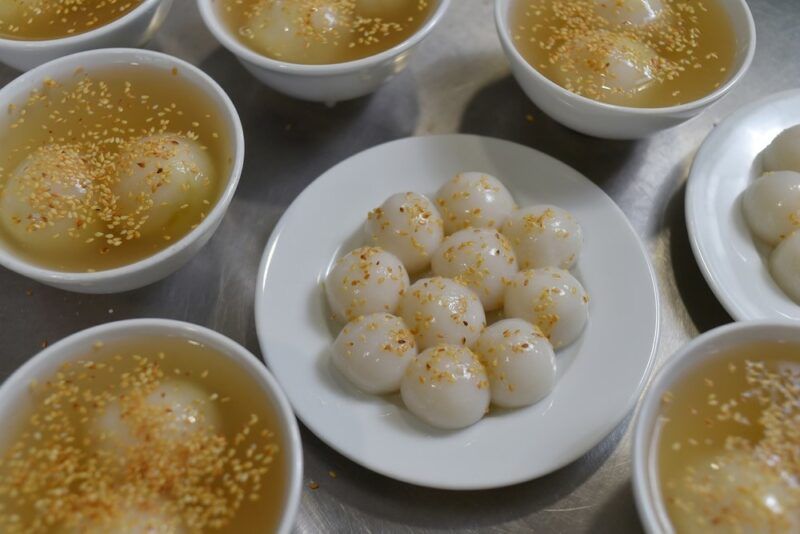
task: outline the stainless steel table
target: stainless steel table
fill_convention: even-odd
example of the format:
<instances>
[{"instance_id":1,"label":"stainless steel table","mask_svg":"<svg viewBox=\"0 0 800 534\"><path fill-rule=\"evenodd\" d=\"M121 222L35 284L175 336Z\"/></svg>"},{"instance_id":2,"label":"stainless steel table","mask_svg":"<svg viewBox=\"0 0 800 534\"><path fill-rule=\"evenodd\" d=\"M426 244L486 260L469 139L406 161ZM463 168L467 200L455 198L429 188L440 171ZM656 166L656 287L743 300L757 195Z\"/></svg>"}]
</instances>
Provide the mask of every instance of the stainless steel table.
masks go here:
<instances>
[{"instance_id":1,"label":"stainless steel table","mask_svg":"<svg viewBox=\"0 0 800 534\"><path fill-rule=\"evenodd\" d=\"M494 30L491 0L455 0L443 24L419 49L408 70L373 96L329 108L291 100L260 85L205 30L192 0L177 0L165 26L150 46L198 64L227 90L243 117L248 152L242 181L224 223L207 247L187 266L160 283L134 292L109 296L85 296L44 287L5 270L0 270L0 377L5 378L45 344L99 323L134 317L164 317L190 321L216 329L259 354L252 308L258 262L270 232L284 210L308 183L337 162L371 146L405 136L457 132L494 136L522 143L557 157L592 179L616 200L646 243L659 278L662 316L659 364L697 333L730 321L703 280L691 252L684 220L684 183L695 151L713 126L744 103L779 90L800 86L800 2L796 0L750 0L758 31L758 50L751 71L728 97L691 122L638 143L603 141L576 134L551 121L530 103L511 77ZM305 482L317 481L318 489L305 487L296 532L424 532L454 530L469 532L640 532L630 484L630 415L602 442L578 461L545 478L497 491L454 493L413 487L368 472L329 449L304 429ZM0 84L12 79L19 73L0 67Z\"/></svg>"}]
</instances>

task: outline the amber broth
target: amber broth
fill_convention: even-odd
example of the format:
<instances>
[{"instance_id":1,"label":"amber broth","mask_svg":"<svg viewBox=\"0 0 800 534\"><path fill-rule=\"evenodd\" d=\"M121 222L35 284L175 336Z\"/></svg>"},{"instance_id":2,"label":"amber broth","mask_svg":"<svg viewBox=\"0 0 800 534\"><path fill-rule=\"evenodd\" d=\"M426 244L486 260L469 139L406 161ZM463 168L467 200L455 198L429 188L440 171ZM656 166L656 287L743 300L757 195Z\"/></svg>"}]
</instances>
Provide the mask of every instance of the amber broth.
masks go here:
<instances>
[{"instance_id":1,"label":"amber broth","mask_svg":"<svg viewBox=\"0 0 800 534\"><path fill-rule=\"evenodd\" d=\"M0 37L7 39L22 40L43 40L63 38L89 31L105 25L124 16L141 4L144 0L0 0Z\"/></svg>"},{"instance_id":2,"label":"amber broth","mask_svg":"<svg viewBox=\"0 0 800 534\"><path fill-rule=\"evenodd\" d=\"M110 269L133 263L159 252L189 233L213 208L226 184L232 163L231 134L215 110L217 106L210 97L182 76L179 69L167 71L140 65L132 65L94 70L88 73L80 69L67 79L59 80L57 87L44 80L39 92L46 98L27 104L25 100L8 107L7 125L0 132L0 195L7 178L34 149L54 143L65 144L80 143L89 132L104 131L123 139L129 139L163 129L167 132L192 135L209 152L214 169L214 176L197 200L175 214L159 231L131 240L126 240L119 246L110 246L103 238L87 243L85 239L72 239L69 255L58 250L44 251L13 236L0 225L0 238L18 256L41 267L68 272L90 272ZM94 89L104 83L112 97L110 109L92 108L62 97L88 76ZM125 97L126 83L130 83L130 92L135 98ZM65 235L58 239L71 239Z\"/></svg>"},{"instance_id":3,"label":"amber broth","mask_svg":"<svg viewBox=\"0 0 800 534\"><path fill-rule=\"evenodd\" d=\"M696 473L697 465L707 465L726 451L726 442L730 437L741 438L754 445L765 437L765 427L758 421L765 409L750 392L754 386L747 381L746 362L762 362L767 371L792 370L795 374L795 388L800 387L800 345L774 342L746 345L695 369L663 396L657 451L657 466L662 496L669 515L678 532L701 531L718 525L723 531L736 530L732 512L720 516L689 512L685 503L694 502L691 487L686 481L688 475ZM777 468L798 474L798 465L787 465L787 457L777 462ZM731 418L720 418L720 414L728 410L721 406L733 399L737 402L730 408ZM748 525L738 525L746 530ZM745 417L749 424L742 423Z\"/></svg>"},{"instance_id":4,"label":"amber broth","mask_svg":"<svg viewBox=\"0 0 800 534\"><path fill-rule=\"evenodd\" d=\"M254 413L258 418L258 424L253 427L253 435L266 429L271 433L264 441L279 445L263 481L257 500L245 499L233 518L222 529L205 529L201 531L238 533L245 532L274 532L284 511L288 484L287 452L289 444L280 431L279 418L271 400L256 380L243 369L213 349L191 339L164 336L144 338L96 346L87 354L79 355L78 360L109 363L110 367L95 370L87 386L94 392L119 390L123 374L136 368L135 354L159 363L166 377L176 376L202 388L209 396L210 404L218 409L222 428L220 433L231 443L237 433L246 427ZM11 531L9 523L4 523L12 513L21 516L21 525L29 524L38 515L31 505L20 507L16 501L0 491L0 506L4 509L0 517L0 531ZM35 413L41 406L45 391L42 384L57 377L42 376L31 389L31 398ZM27 416L20 428L6 429L7 434L2 443L10 445L32 429ZM82 423L76 419L74 424L79 425L78 435L90 435L90 423ZM0 467L0 482L8 477L7 467ZM160 498L170 500L170 494L161 494ZM31 532L30 528L22 528L18 532ZM46 441L50 436L45 435L41 440Z\"/></svg>"},{"instance_id":5,"label":"amber broth","mask_svg":"<svg viewBox=\"0 0 800 534\"><path fill-rule=\"evenodd\" d=\"M681 67L682 71L672 79L658 79L633 98L626 94L595 93L592 89L572 89L583 96L608 103L633 107L654 108L673 106L693 101L708 95L727 81L732 74L737 51L736 37L729 17L719 0L662 0L665 10L676 20L682 34L696 32L696 47L676 50L662 39L655 24L652 31L629 28L622 29L625 35L649 46L660 56ZM513 40L523 57L537 70L552 81L559 83L556 73L559 67L551 61L551 52L565 43L559 34L566 26L565 17L556 16L554 7L584 4L587 11L591 10L592 0L516 0L512 7L509 25ZM593 19L596 26L588 29L620 31L619 27Z\"/></svg>"},{"instance_id":6,"label":"amber broth","mask_svg":"<svg viewBox=\"0 0 800 534\"><path fill-rule=\"evenodd\" d=\"M264 46L252 37L259 29L258 24L253 22L254 9L268 5L275 0L218 0L220 13L226 25L241 43L258 53L271 58L295 63L314 64L339 63L351 61L374 55L398 45L413 35L425 22L434 10L437 0L405 0L398 9L385 9L380 15L380 19L372 17L376 25L364 24L362 33L353 29L345 29L341 35L337 33L324 36L324 44L318 40L309 38L308 51L303 57L295 60L282 57L268 46ZM335 48L334 61L315 59L314 49L319 47ZM300 2L334 5L338 3L353 4L352 0L293 0ZM362 17L357 6L353 12L353 18Z\"/></svg>"}]
</instances>

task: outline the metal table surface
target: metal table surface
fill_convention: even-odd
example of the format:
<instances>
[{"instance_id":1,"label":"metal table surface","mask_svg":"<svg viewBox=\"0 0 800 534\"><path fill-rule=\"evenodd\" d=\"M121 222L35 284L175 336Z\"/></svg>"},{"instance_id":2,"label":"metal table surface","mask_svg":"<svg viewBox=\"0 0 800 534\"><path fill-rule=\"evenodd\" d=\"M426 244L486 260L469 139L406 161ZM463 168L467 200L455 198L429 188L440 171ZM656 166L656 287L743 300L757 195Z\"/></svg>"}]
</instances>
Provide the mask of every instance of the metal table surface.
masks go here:
<instances>
[{"instance_id":1,"label":"metal table surface","mask_svg":"<svg viewBox=\"0 0 800 534\"><path fill-rule=\"evenodd\" d=\"M647 246L659 280L662 316L659 365L697 333L730 321L704 281L691 252L684 220L684 185L694 153L713 126L744 103L770 93L800 85L800 2L796 0L750 0L758 32L758 48L752 69L729 96L689 123L638 142L604 141L579 135L551 121L529 102L511 76L494 29L491 0L455 0L442 25L422 44L407 70L373 96L327 108L285 98L259 84L204 28L193 0L177 0L164 27L149 46L198 64L227 90L241 114L247 142L246 164L238 192L218 233L195 259L170 277L144 289L117 295L89 296L56 291L0 268L0 377L5 378L45 344L99 323L134 317L163 317L190 321L216 329L260 354L254 326L253 301L259 259L270 233L281 214L306 185L335 163L373 145L411 135L463 132L509 139L540 150L569 164L597 183L622 207ZM478 492L444 492L411 486L376 475L341 457L303 428L305 481L317 481L317 490L304 486L296 532L427 532L449 530L469 532L641 532L630 485L630 414L608 437L578 461L546 477L510 488ZM18 73L2 66L0 84L13 79Z\"/></svg>"}]
</instances>

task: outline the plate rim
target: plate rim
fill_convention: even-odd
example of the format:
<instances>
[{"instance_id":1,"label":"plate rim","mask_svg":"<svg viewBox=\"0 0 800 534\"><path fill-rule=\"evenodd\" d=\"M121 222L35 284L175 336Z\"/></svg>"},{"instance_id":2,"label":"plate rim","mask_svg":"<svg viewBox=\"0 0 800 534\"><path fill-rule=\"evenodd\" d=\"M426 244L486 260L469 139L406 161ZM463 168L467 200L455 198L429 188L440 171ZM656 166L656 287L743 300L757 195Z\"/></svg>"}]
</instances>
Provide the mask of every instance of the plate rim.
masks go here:
<instances>
[{"instance_id":1,"label":"plate rim","mask_svg":"<svg viewBox=\"0 0 800 534\"><path fill-rule=\"evenodd\" d=\"M734 294L727 290L719 279L719 272L714 267L714 261L709 261L711 255L707 253L702 231L699 227L699 221L695 214L698 205L699 187L705 182L701 178L707 174L701 172L701 167L711 158L708 154L737 128L743 120L757 110L769 104L796 99L800 101L800 87L771 94L750 103L724 118L703 140L693 159L686 183L686 195L684 201L685 221L693 254L703 276L718 301L732 318L737 322L743 321L776 319L792 320L782 316L758 315L748 313Z\"/></svg>"},{"instance_id":2,"label":"plate rim","mask_svg":"<svg viewBox=\"0 0 800 534\"><path fill-rule=\"evenodd\" d=\"M583 174L564 162L535 148L505 139L472 134L454 133L403 137L369 147L338 162L323 172L308 184L283 213L271 232L260 261L254 297L254 316L257 338L264 361L283 388L280 376L272 368L262 319L267 305L264 298L260 298L265 290L270 266L281 234L300 201L314 189L318 182L352 159L359 157L365 153L389 145L418 142L422 139L487 140L493 143L508 144L536 153L538 157L547 158L571 169L600 194L607 198L616 214L621 217L634 239L638 250L646 265L654 307L653 333L646 364L641 377L621 413L595 432L590 446L544 469L519 475L502 482L455 484L421 481L417 478L393 472L371 462L365 461L329 441L323 432L318 433L306 420L301 410L296 407L291 394L285 390L295 415L308 430L328 447L360 466L380 475L405 483L421 487L453 491L473 491L494 489L513 486L540 478L556 471L572 463L592 450L633 412L641 399L644 390L652 376L661 339L661 324L662 320L660 286L648 251L641 237L618 204L599 186Z\"/></svg>"}]
</instances>

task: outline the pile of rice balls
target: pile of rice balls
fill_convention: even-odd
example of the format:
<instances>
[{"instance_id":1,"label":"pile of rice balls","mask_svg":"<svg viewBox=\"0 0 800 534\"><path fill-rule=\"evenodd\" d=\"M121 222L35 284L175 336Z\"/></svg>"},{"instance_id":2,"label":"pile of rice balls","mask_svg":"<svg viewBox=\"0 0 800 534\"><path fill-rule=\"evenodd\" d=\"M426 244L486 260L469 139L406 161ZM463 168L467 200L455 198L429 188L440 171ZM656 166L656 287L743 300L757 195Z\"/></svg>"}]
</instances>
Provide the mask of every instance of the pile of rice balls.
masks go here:
<instances>
[{"instance_id":1,"label":"pile of rice balls","mask_svg":"<svg viewBox=\"0 0 800 534\"><path fill-rule=\"evenodd\" d=\"M742 200L742 206L746 221L755 237L773 248L769 260L769 266L773 278L780 288L796 303L800 303L800 124L782 131L762 153L762 166L764 173L752 183L744 193Z\"/></svg>"},{"instance_id":2,"label":"pile of rice balls","mask_svg":"<svg viewBox=\"0 0 800 534\"><path fill-rule=\"evenodd\" d=\"M556 381L555 350L570 344L580 336L587 322L589 299L582 285L569 271L578 258L583 241L582 228L571 214L557 206L545 205L517 208L511 194L497 178L480 172L461 172L441 187L433 202L418 192L397 193L369 213L365 225L367 245L347 253L336 262L325 281L327 300L336 320L346 323L332 346L335 367L357 387L371 394L399 393L410 412L434 427L454 430L472 425L488 413L490 404L505 408L518 408L536 403L551 393ZM487 311L506 317L487 327Z\"/></svg>"}]
</instances>

